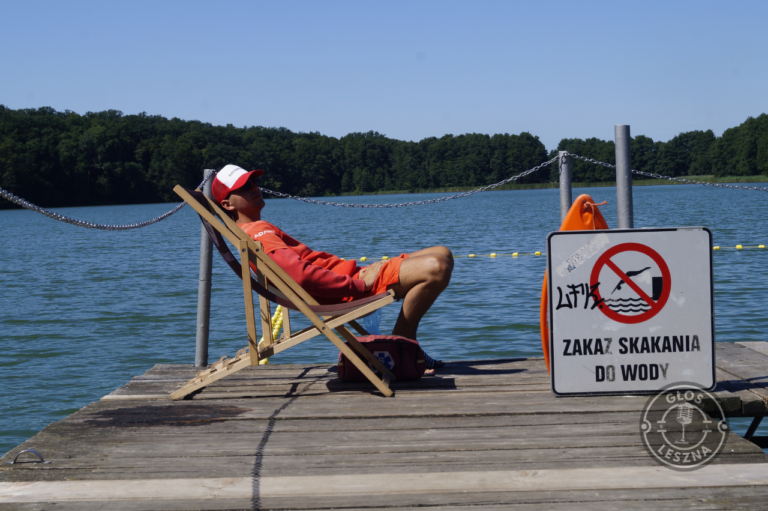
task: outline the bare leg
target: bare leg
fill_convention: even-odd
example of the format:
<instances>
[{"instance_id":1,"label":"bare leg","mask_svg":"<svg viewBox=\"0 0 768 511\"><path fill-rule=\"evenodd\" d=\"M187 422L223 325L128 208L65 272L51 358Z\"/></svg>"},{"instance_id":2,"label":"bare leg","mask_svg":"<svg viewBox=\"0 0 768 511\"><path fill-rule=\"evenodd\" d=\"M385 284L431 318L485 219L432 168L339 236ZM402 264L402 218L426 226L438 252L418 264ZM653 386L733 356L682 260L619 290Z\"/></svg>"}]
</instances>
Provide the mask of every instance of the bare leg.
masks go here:
<instances>
[{"instance_id":1,"label":"bare leg","mask_svg":"<svg viewBox=\"0 0 768 511\"><path fill-rule=\"evenodd\" d=\"M404 299L400 313L392 334L416 339L419 322L441 293L448 285L453 267L453 256L449 249L441 246L436 246L409 254L409 258L401 263L399 278L400 282L392 287L397 297Z\"/></svg>"},{"instance_id":2,"label":"bare leg","mask_svg":"<svg viewBox=\"0 0 768 511\"><path fill-rule=\"evenodd\" d=\"M409 254L409 258L418 257L423 255L436 254L445 256L449 260L450 264L450 268L452 271L454 264L454 259L451 251L448 247L442 246L434 246L428 248L416 251Z\"/></svg>"}]
</instances>

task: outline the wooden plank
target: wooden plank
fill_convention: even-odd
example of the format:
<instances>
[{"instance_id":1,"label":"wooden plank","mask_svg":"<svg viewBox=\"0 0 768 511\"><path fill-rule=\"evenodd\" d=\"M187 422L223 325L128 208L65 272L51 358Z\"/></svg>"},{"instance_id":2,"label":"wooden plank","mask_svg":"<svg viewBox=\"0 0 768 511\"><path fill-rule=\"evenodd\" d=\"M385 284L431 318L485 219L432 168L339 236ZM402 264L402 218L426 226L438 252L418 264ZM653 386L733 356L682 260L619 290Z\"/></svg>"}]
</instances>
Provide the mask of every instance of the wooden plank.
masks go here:
<instances>
[{"instance_id":1,"label":"wooden plank","mask_svg":"<svg viewBox=\"0 0 768 511\"><path fill-rule=\"evenodd\" d=\"M768 356L768 342L762 341L756 341L754 342L737 342L734 344L741 346L751 349L760 353Z\"/></svg>"},{"instance_id":2,"label":"wooden plank","mask_svg":"<svg viewBox=\"0 0 768 511\"><path fill-rule=\"evenodd\" d=\"M750 417L768 413L768 402L764 397L753 391L755 387L739 379L734 379L734 376L720 368L716 368L716 376L718 383L716 390L725 390L739 397L741 404L741 416ZM737 416L734 412L731 416Z\"/></svg>"},{"instance_id":3,"label":"wooden plank","mask_svg":"<svg viewBox=\"0 0 768 511\"><path fill-rule=\"evenodd\" d=\"M737 344L721 342L716 344L717 354L717 367L737 376L744 380L751 381L764 388L768 385L768 356L746 347Z\"/></svg>"},{"instance_id":4,"label":"wooden plank","mask_svg":"<svg viewBox=\"0 0 768 511\"><path fill-rule=\"evenodd\" d=\"M587 431L599 426L622 428L626 426L636 430L640 426L635 418L625 412L616 412L573 414L527 414L457 415L441 417L391 417L384 421L376 418L318 418L311 421L284 419L241 419L239 415L232 415L230 420L222 421L223 416L203 409L193 409L184 416L194 420L194 430L206 434L223 435L229 433L248 432L261 433L268 427L273 431L297 432L312 431L378 431L385 435L395 431L427 429L439 434L440 430L471 430L517 427L534 427L545 431L566 427ZM152 404L152 408L144 409L125 408L115 403L94 403L61 421L48 426L37 437L52 434L68 434L79 435L108 428L112 437L127 432L145 431L149 426L154 436L165 434L179 435L180 427L173 413L168 413L173 403ZM188 427L185 436L191 434Z\"/></svg>"},{"instance_id":5,"label":"wooden plank","mask_svg":"<svg viewBox=\"0 0 768 511\"><path fill-rule=\"evenodd\" d=\"M553 491L676 488L685 487L689 489L758 486L768 486L768 464L743 464L739 465L710 465L693 472L676 472L662 467L584 468L577 470L550 469L533 471L479 471L446 473L432 472L417 474L373 474L263 477L219 478L158 479L35 482L21 483L0 483L0 503L60 502L101 500L164 501L184 499L205 500L217 500L225 498L294 498L301 497L389 495L417 495L423 493L464 493Z\"/></svg>"},{"instance_id":6,"label":"wooden plank","mask_svg":"<svg viewBox=\"0 0 768 511\"><path fill-rule=\"evenodd\" d=\"M270 348L273 344L272 330L273 330L271 309L269 300L259 294L260 314L263 336L262 349ZM258 259L256 260L257 278L259 284L266 289L270 286L263 272L263 263ZM252 353L252 365L257 365L258 359L255 364L253 359L267 358L271 355L263 355L254 356ZM246 262L250 259L245 252L241 250L241 256ZM256 242L257 247L260 251L262 247L260 242ZM251 346L252 350L259 350L259 346ZM243 245L247 248L247 244L243 242ZM248 273L250 277L250 270Z\"/></svg>"},{"instance_id":7,"label":"wooden plank","mask_svg":"<svg viewBox=\"0 0 768 511\"><path fill-rule=\"evenodd\" d=\"M518 392L502 389L496 392L467 393L455 392L429 392L429 399L424 399L425 393L417 391L405 392L390 403L368 392L350 393L324 393L318 396L291 395L287 403L284 396L253 399L243 399L235 398L227 400L226 405L243 408L241 418L270 418L278 411L280 418L296 418L311 419L332 417L347 418L375 418L480 415L565 413L571 414L628 411L640 413L648 396L601 396L557 398L548 392ZM727 409L740 409L741 403L737 396L726 392L721 404ZM715 408L704 401L702 406L706 412Z\"/></svg>"},{"instance_id":8,"label":"wooden plank","mask_svg":"<svg viewBox=\"0 0 768 511\"><path fill-rule=\"evenodd\" d=\"M283 325L284 335L289 338L292 337L292 330L290 318L290 309L284 308L282 313L283 315Z\"/></svg>"},{"instance_id":9,"label":"wooden plank","mask_svg":"<svg viewBox=\"0 0 768 511\"><path fill-rule=\"evenodd\" d=\"M248 253L249 244L245 240L241 240L239 244L239 248L241 263L241 277L243 288L249 352L250 366L258 366L259 361L258 344L258 337L255 324L255 318L253 297L253 293ZM271 334L271 327L264 329L263 334L266 340Z\"/></svg>"},{"instance_id":10,"label":"wooden plank","mask_svg":"<svg viewBox=\"0 0 768 511\"><path fill-rule=\"evenodd\" d=\"M310 500L302 497L292 498L258 498L209 500L205 501L181 500L148 502L144 501L80 501L56 502L55 509L65 511L101 511L105 509L120 511L155 511L261 509L313 510L318 509L359 509L388 511L413 510L415 506L428 508L436 511L451 510L476 511L480 505L482 509L510 509L518 511L527 511L588 509L597 511L622 509L627 511L648 509L673 511L688 510L750 510L761 509L768 495L768 489L758 486L721 488L697 488L694 493L685 488L656 489L650 494L641 490L628 489L595 491L522 492L444 493L424 493L417 495L372 495L361 497L315 497ZM39 510L41 504L33 503L0 504L0 511L12 510L16 511Z\"/></svg>"},{"instance_id":11,"label":"wooden plank","mask_svg":"<svg viewBox=\"0 0 768 511\"><path fill-rule=\"evenodd\" d=\"M648 509L673 511L688 510L750 510L761 509L768 498L768 488L757 486L720 488L699 487L693 492L686 488L655 489L651 492L633 489L604 490L597 492L588 490L572 491L454 493L423 493L416 495L369 495L362 497L336 496L314 497L310 499L299 497L269 498L255 495L245 499L227 498L203 501L184 499L169 501L79 501L57 502L54 509L64 511L101 511L105 509L120 511L155 511L261 509L313 510L318 509L359 509L389 511L412 510L417 506L439 511L447 509L473 511L479 509L510 509L518 511L527 511L588 509L597 511L622 509L627 511ZM0 504L0 511L12 510L17 511L40 510L40 503Z\"/></svg>"},{"instance_id":12,"label":"wooden plank","mask_svg":"<svg viewBox=\"0 0 768 511\"><path fill-rule=\"evenodd\" d=\"M748 391L763 400L763 407L768 407L768 356L740 344L722 343L717 343L717 367L726 375L730 375L729 381L742 389ZM747 409L755 409L753 415L761 413L761 407L759 403L752 400L747 402Z\"/></svg>"},{"instance_id":13,"label":"wooden plank","mask_svg":"<svg viewBox=\"0 0 768 511\"><path fill-rule=\"evenodd\" d=\"M369 384L360 383L353 386L332 382L318 386L314 386L310 383L281 386L238 387L230 387L206 390L192 397L194 401L229 399L276 397L290 397L294 395L308 396L321 396L331 392L338 395L357 395L363 393L369 394L374 392L375 388ZM487 393L491 392L536 393L545 394L549 392L549 388L545 386L527 386L519 388L502 388L482 386L459 387L454 385L416 386L405 384L394 384L389 387L401 395L408 393L416 393L422 395L428 393L432 395L439 393ZM154 398L161 396L149 394ZM733 416L744 416L739 413Z\"/></svg>"},{"instance_id":14,"label":"wooden plank","mask_svg":"<svg viewBox=\"0 0 768 511\"><path fill-rule=\"evenodd\" d=\"M172 401L172 397L167 393L161 394L140 394L127 396L118 394L110 394L99 398L103 401Z\"/></svg>"},{"instance_id":15,"label":"wooden plank","mask_svg":"<svg viewBox=\"0 0 768 511\"><path fill-rule=\"evenodd\" d=\"M404 431L401 435L386 442L380 442L380 432L373 434L363 432L334 434L329 432L294 434L275 434L271 433L228 435L226 442L201 435L185 435L183 443L167 437L149 441L135 437L104 443L97 448L91 440L69 438L68 446L55 441L37 440L34 447L45 454L46 459L56 462L56 468L70 467L75 463L91 467L106 466L102 463L93 461L92 456L108 456L123 464L127 458L140 458L152 464L158 459L227 456L256 456L260 454L272 456L329 456L338 461L345 455L429 453L433 456L461 452L484 453L490 451L504 451L512 462L521 456L529 456L542 451L551 453L564 451L583 452L591 449L590 457L598 455L601 451L612 455L635 456L647 455L641 437L637 431L617 434L607 429L596 435L567 435L567 429L560 429L558 438L513 430L490 432L482 429L482 437L474 438L464 432L450 435L443 431L438 439L433 432ZM728 455L745 454L758 454L767 462L760 448L750 442L733 437L728 446ZM185 448L194 440L194 453L186 453ZM716 448L717 441L704 444L710 449Z\"/></svg>"},{"instance_id":16,"label":"wooden plank","mask_svg":"<svg viewBox=\"0 0 768 511\"><path fill-rule=\"evenodd\" d=\"M376 463L371 463L372 455L316 456L269 456L183 457L146 459L139 457L107 457L98 461L63 459L62 466L54 470L29 468L2 473L0 479L6 482L80 480L124 480L153 478L164 479L199 477L248 477L256 473L265 477L299 475L305 476L334 474L345 475L389 473L402 474L418 474L433 471L446 473L472 471L568 469L659 466L644 452L628 453L622 448L605 448L598 451L591 449L567 450L561 454L556 451L537 452L532 450L518 451L466 451L431 454L425 453L408 454L407 459L415 461L403 462L403 453L375 454ZM765 454L724 454L716 459L713 465L765 464Z\"/></svg>"},{"instance_id":17,"label":"wooden plank","mask_svg":"<svg viewBox=\"0 0 768 511\"><path fill-rule=\"evenodd\" d=\"M217 362L211 365L208 369L201 371L196 379L185 384L170 393L168 397L173 400L181 399L193 392L202 388L216 381L252 365L251 357L242 349L233 359L227 359L223 357ZM151 393L141 395L143 399L152 399L155 394ZM111 399L117 399L118 394L114 394Z\"/></svg>"}]
</instances>

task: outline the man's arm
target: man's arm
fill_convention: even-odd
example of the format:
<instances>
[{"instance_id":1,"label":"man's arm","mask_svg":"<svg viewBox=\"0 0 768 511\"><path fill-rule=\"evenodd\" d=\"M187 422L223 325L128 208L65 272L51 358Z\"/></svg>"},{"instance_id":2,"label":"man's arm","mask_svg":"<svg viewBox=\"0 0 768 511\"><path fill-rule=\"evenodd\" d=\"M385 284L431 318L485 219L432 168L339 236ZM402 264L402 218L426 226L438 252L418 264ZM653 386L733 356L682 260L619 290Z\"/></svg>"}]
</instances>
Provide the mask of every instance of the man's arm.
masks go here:
<instances>
[{"instance_id":1,"label":"man's arm","mask_svg":"<svg viewBox=\"0 0 768 511\"><path fill-rule=\"evenodd\" d=\"M366 287L370 288L371 284L367 286L364 280L338 274L307 262L300 259L297 253L288 248L271 251L268 255L275 262L293 279L312 296L327 298L341 298L345 297L360 298L365 294Z\"/></svg>"}]
</instances>

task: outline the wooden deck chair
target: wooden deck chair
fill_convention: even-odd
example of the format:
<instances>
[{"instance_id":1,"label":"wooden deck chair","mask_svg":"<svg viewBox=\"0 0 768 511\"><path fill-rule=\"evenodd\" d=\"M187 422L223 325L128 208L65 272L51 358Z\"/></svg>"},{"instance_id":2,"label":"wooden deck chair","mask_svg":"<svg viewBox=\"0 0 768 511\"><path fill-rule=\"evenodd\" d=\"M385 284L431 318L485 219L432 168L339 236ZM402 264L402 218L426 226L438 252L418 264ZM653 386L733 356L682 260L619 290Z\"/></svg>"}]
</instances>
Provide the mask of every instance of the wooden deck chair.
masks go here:
<instances>
[{"instance_id":1,"label":"wooden deck chair","mask_svg":"<svg viewBox=\"0 0 768 511\"><path fill-rule=\"evenodd\" d=\"M202 192L187 190L177 185L173 190L198 213L214 244L230 266L242 278L247 326L248 346L231 359L224 357L199 373L181 388L171 393L171 399L178 400L214 382L249 366L256 366L262 360L319 335L324 335L366 376L381 393L388 397L394 395L388 384L396 378L371 352L364 348L344 324L349 324L363 335L367 333L355 320L393 302L395 293L391 291L350 302L332 305L320 305L262 250L261 243L250 238L216 203L204 196ZM303 313L313 325L295 333L291 332L289 318L284 325L285 333L278 339L272 339L270 302ZM259 344L256 329L253 296L254 290L259 296L259 307L264 340ZM230 242L240 253L239 264L223 240ZM251 275L251 267L256 268L256 280ZM348 342L343 342L333 329ZM381 378L375 374L372 368L379 372Z\"/></svg>"}]
</instances>

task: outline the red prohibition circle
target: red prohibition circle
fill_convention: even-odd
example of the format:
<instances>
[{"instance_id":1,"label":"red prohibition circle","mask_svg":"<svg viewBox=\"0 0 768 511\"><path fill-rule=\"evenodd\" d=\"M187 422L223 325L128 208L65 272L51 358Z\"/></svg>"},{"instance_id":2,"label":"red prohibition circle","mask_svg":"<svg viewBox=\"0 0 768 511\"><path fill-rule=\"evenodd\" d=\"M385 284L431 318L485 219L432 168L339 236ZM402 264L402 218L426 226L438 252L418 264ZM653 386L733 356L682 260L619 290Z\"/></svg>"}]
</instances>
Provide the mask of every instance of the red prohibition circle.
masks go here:
<instances>
[{"instance_id":1,"label":"red prohibition circle","mask_svg":"<svg viewBox=\"0 0 768 511\"><path fill-rule=\"evenodd\" d=\"M648 311L632 316L627 316L611 310L607 305L599 308L607 317L621 323L630 324L636 324L649 320L661 311L669 297L671 289L671 276L667 264L659 254L648 246L637 243L623 243L615 246L607 250L596 262L593 268L590 279L590 287L594 288L598 283L599 276L603 266L607 265L651 307ZM655 302L633 282L611 261L612 257L620 253L630 251L639 252L648 256L656 263L661 271L663 280L662 290L659 300ZM602 299L598 287L594 294L598 304Z\"/></svg>"}]
</instances>

